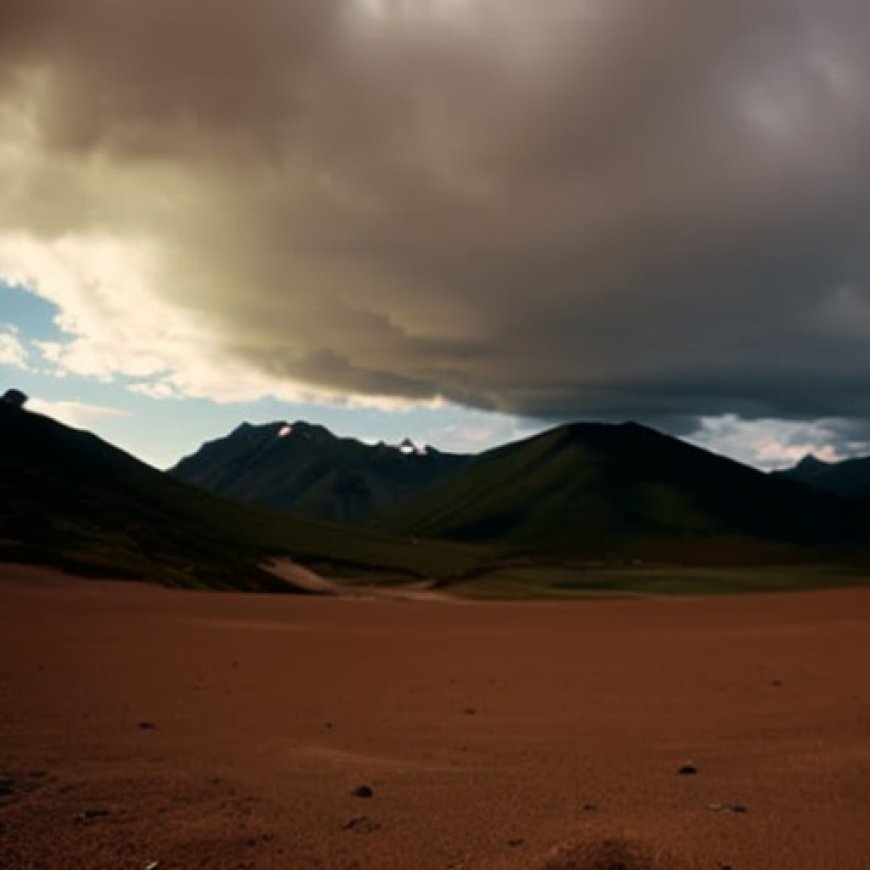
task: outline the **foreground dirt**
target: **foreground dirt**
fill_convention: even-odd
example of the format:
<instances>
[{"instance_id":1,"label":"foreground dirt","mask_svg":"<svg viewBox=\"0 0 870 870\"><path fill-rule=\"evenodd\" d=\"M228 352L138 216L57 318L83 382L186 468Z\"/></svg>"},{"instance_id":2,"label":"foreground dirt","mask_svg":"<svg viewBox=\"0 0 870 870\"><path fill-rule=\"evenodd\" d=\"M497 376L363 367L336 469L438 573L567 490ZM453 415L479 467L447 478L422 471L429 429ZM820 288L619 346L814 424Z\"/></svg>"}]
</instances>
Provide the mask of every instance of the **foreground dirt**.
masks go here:
<instances>
[{"instance_id":1,"label":"foreground dirt","mask_svg":"<svg viewBox=\"0 0 870 870\"><path fill-rule=\"evenodd\" d=\"M0 865L4 868L324 868L328 870L463 870L665 868L814 870L870 868L870 590L699 600L599 601L551 604L490 604L183 593L138 585L70 580L43 571L0 566ZM690 761L695 775L677 773ZM352 794L367 785L371 798Z\"/></svg>"}]
</instances>

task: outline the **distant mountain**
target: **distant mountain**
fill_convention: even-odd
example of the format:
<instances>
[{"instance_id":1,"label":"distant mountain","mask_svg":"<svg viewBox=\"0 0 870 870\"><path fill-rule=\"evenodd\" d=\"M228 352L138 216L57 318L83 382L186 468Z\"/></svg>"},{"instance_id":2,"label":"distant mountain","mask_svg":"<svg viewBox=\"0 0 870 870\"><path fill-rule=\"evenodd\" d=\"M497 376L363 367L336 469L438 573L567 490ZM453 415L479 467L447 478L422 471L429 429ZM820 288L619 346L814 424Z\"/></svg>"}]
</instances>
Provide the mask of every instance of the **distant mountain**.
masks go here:
<instances>
[{"instance_id":1,"label":"distant mountain","mask_svg":"<svg viewBox=\"0 0 870 870\"><path fill-rule=\"evenodd\" d=\"M506 550L590 558L648 558L656 560L714 562L749 561L797 556L802 549L840 545L854 540L856 524L849 506L840 499L785 479L775 478L635 423L619 425L577 424L559 427L537 436L484 453L463 468L412 501L393 520L393 527L402 532L462 541L489 542Z\"/></svg>"},{"instance_id":2,"label":"distant mountain","mask_svg":"<svg viewBox=\"0 0 870 870\"><path fill-rule=\"evenodd\" d=\"M870 498L870 457L855 458L833 463L824 462L809 454L792 468L772 473L776 477L797 481L822 491L853 498Z\"/></svg>"},{"instance_id":3,"label":"distant mountain","mask_svg":"<svg viewBox=\"0 0 870 870\"><path fill-rule=\"evenodd\" d=\"M204 444L197 452L181 461L171 472L176 477L238 500L291 510L298 515L345 522L362 523L385 511L466 464L470 457L439 452L430 447L419 448L408 439L394 446L383 443L368 445L354 439L337 437L324 427L300 421L291 424L279 422L255 426L245 422L227 436Z\"/></svg>"},{"instance_id":4,"label":"distant mountain","mask_svg":"<svg viewBox=\"0 0 870 870\"><path fill-rule=\"evenodd\" d=\"M259 507L237 504L153 469L89 433L79 431L5 401L0 401L0 561L23 561L59 565L79 573L151 579L168 585L257 590L288 591L288 585L259 568L264 559L285 554L305 563L350 574L371 574L380 578L444 577L468 571L480 557L476 550L443 544L398 539L385 534L301 519Z\"/></svg>"}]
</instances>

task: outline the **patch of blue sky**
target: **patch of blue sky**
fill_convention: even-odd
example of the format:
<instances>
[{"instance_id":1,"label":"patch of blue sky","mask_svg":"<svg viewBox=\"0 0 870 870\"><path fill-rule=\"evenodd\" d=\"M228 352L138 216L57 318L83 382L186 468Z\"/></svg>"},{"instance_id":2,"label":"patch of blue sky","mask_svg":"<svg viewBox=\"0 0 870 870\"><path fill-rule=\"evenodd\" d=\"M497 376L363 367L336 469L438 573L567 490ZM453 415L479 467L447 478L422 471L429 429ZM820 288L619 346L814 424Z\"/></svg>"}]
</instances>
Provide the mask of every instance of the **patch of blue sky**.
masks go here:
<instances>
[{"instance_id":1,"label":"patch of blue sky","mask_svg":"<svg viewBox=\"0 0 870 870\"><path fill-rule=\"evenodd\" d=\"M54 322L58 311L55 305L20 286L8 284L0 280L0 325L11 325L16 327L20 337L24 340L49 341L58 341L63 339L64 335Z\"/></svg>"}]
</instances>

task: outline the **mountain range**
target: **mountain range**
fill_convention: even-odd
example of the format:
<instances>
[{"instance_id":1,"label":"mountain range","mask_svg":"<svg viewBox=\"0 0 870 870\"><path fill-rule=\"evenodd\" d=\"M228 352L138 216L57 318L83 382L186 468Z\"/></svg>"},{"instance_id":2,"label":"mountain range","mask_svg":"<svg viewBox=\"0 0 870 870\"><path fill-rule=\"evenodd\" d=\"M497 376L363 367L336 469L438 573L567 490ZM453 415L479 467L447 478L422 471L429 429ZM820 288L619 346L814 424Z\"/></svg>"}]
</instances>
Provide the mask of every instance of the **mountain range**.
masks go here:
<instances>
[{"instance_id":1,"label":"mountain range","mask_svg":"<svg viewBox=\"0 0 870 870\"><path fill-rule=\"evenodd\" d=\"M790 474L766 474L638 424L572 423L471 457L445 454L409 443L368 445L335 436L322 427L302 422L241 426L225 438L208 443L170 472L159 472L96 437L0 401L0 559L49 562L87 573L151 578L170 585L261 590L289 588L265 568L271 559L286 556L326 574L403 582L424 578L447 584L504 571L506 566L529 565L574 572L595 565L724 566L863 563L868 541L866 502L794 480ZM326 521L323 516L355 520L355 524Z\"/></svg>"},{"instance_id":2,"label":"mountain range","mask_svg":"<svg viewBox=\"0 0 870 870\"><path fill-rule=\"evenodd\" d=\"M769 475L638 424L580 423L560 426L542 434L472 456L440 453L411 443L370 445L336 436L323 427L299 421L255 426L245 423L225 437L206 444L171 470L173 475L232 498L287 509L299 515L370 524L401 534L487 544L505 552L581 558L663 558L706 561L780 559L808 549L843 546L857 539L859 524L853 504L784 475Z\"/></svg>"},{"instance_id":3,"label":"mountain range","mask_svg":"<svg viewBox=\"0 0 870 870\"><path fill-rule=\"evenodd\" d=\"M468 571L487 555L470 548L435 542L414 542L377 531L303 519L263 507L235 502L152 468L87 432L80 431L0 400L0 561L24 561L57 565L84 574L153 579L170 586L279 591L291 591L287 584L262 568L272 558L286 556L326 571L388 579L444 578Z\"/></svg>"},{"instance_id":4,"label":"mountain range","mask_svg":"<svg viewBox=\"0 0 870 870\"><path fill-rule=\"evenodd\" d=\"M354 523L363 523L383 514L434 482L467 464L470 457L440 452L430 447L419 448L408 439L397 445L379 444L369 445L354 439L337 437L323 426L298 421L293 423L278 422L256 426L245 422L227 436L207 443L172 469L171 475L237 500L286 509L305 516Z\"/></svg>"},{"instance_id":5,"label":"mountain range","mask_svg":"<svg viewBox=\"0 0 870 870\"><path fill-rule=\"evenodd\" d=\"M825 462L812 455L807 455L794 467L773 473L778 476L805 484L815 489L847 497L864 499L870 497L870 457L859 457L836 462Z\"/></svg>"}]
</instances>

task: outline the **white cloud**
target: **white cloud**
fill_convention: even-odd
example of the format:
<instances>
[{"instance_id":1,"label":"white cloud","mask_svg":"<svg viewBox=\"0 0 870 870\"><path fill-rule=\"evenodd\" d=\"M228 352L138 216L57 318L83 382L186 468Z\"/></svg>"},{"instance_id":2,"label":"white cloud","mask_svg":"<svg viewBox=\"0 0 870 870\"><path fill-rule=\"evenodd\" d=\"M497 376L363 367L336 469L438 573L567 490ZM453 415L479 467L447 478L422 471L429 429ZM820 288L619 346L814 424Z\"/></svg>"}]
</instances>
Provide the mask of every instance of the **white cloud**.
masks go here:
<instances>
[{"instance_id":1,"label":"white cloud","mask_svg":"<svg viewBox=\"0 0 870 870\"><path fill-rule=\"evenodd\" d=\"M28 350L20 338L16 326L9 326L0 327L0 364L27 371L30 367Z\"/></svg>"},{"instance_id":2,"label":"white cloud","mask_svg":"<svg viewBox=\"0 0 870 870\"><path fill-rule=\"evenodd\" d=\"M419 434L418 440L430 444L443 451L461 453L478 453L511 442L527 438L547 428L548 424L538 424L512 416L470 411L462 413L461 420L444 426L434 427Z\"/></svg>"},{"instance_id":3,"label":"white cloud","mask_svg":"<svg viewBox=\"0 0 870 870\"><path fill-rule=\"evenodd\" d=\"M439 397L419 400L384 395L348 394L341 389L313 386L285 377L280 377L226 353L213 326L205 315L194 314L164 299L154 288L172 281L163 250L140 239L113 238L100 234L68 234L47 242L25 233L0 233L0 278L25 288L56 305L59 311L54 323L68 338L58 341L33 342L55 377L72 374L109 382L120 376L138 379L127 388L136 393L157 399L191 397L229 403L272 397L289 402L309 402L391 410L419 407L436 408L444 403Z\"/></svg>"},{"instance_id":4,"label":"white cloud","mask_svg":"<svg viewBox=\"0 0 870 870\"><path fill-rule=\"evenodd\" d=\"M853 425L850 421L839 419L826 419L815 421L804 421L769 419L744 419L730 414L717 417L702 418L698 429L685 439L700 446L766 470L792 466L809 453L824 461L835 462L852 455L870 453L870 444L865 441L846 440Z\"/></svg>"},{"instance_id":5,"label":"white cloud","mask_svg":"<svg viewBox=\"0 0 870 870\"><path fill-rule=\"evenodd\" d=\"M96 422L108 418L118 418L132 416L129 412L119 409L75 401L56 401L34 398L28 404L28 409L50 417L71 426L79 428L87 428Z\"/></svg>"}]
</instances>

